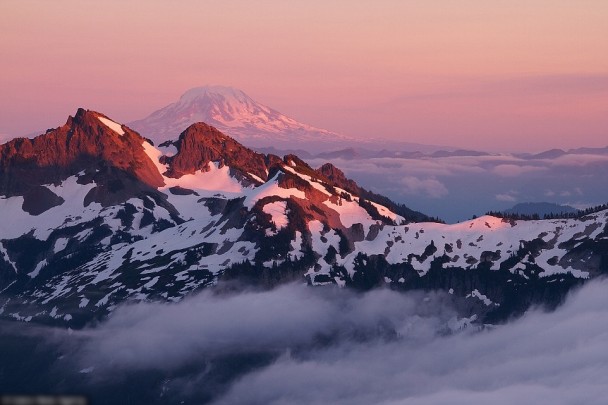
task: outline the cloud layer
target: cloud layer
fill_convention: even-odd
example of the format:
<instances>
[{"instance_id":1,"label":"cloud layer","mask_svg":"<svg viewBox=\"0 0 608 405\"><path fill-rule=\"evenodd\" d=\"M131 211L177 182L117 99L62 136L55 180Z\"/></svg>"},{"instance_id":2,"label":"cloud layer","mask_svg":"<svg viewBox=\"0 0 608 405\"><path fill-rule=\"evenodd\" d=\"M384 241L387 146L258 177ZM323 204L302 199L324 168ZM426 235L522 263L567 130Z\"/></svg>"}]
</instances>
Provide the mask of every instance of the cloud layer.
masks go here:
<instances>
[{"instance_id":1,"label":"cloud layer","mask_svg":"<svg viewBox=\"0 0 608 405\"><path fill-rule=\"evenodd\" d=\"M362 186L389 197L411 208L433 216L437 216L449 222L461 221L486 212L504 210L512 207L515 202L550 202L578 207L585 207L602 204L608 201L608 177L604 176L608 168L608 155L599 153L595 154L578 153L550 158L508 155L476 156L459 156L439 158L377 158L348 160L334 158L333 163ZM322 158L309 161L315 168L326 162Z\"/></svg>"},{"instance_id":2,"label":"cloud layer","mask_svg":"<svg viewBox=\"0 0 608 405\"><path fill-rule=\"evenodd\" d=\"M360 295L338 288L310 288L300 285L290 285L270 291L251 291L238 294L214 294L207 291L175 304L142 303L121 307L105 322L85 330L70 332L25 326L24 339L35 336L61 349L51 365L32 361L27 353L11 368L27 386L44 380L50 387L89 394L92 398L121 398L128 395L134 403L170 403L263 404L370 404L463 404L467 403L604 404L608 378L608 280L590 282L571 296L552 314L533 309L522 317L503 325L480 328L457 316L450 294L399 293L382 289ZM45 356L54 351L37 349L36 356ZM21 339L7 341L19 348ZM24 365L29 363L37 368L29 371ZM6 327L0 335L6 339Z\"/></svg>"},{"instance_id":3,"label":"cloud layer","mask_svg":"<svg viewBox=\"0 0 608 405\"><path fill-rule=\"evenodd\" d=\"M396 403L436 404L489 403L498 404L527 403L546 404L605 403L608 381L608 298L605 293L608 283L604 281L590 284L577 293L562 307L553 313L531 312L518 321L474 334L457 334L445 337L429 337L412 340L405 339L387 342L377 341L372 344L356 344L346 343L324 350L315 351L302 358L284 356L271 366L246 376L234 385L218 403L228 404L243 401L247 403L336 403L341 404Z\"/></svg>"},{"instance_id":4,"label":"cloud layer","mask_svg":"<svg viewBox=\"0 0 608 405\"><path fill-rule=\"evenodd\" d=\"M386 290L380 290L361 295L338 289L310 289L300 285L292 285L265 292L249 292L224 296L205 291L176 305L149 303L126 306L117 310L109 320L97 328L80 332L87 340L79 355L83 367L94 367L98 370L135 369L166 369L177 368L192 361L194 357L207 358L229 353L267 351L282 353L286 350L314 345L319 339L340 340L355 336L376 336L379 331L402 336L431 338L438 328L455 315L455 311L441 302L449 298L441 294L432 294L423 299L421 294L400 294Z\"/></svg>"}]
</instances>

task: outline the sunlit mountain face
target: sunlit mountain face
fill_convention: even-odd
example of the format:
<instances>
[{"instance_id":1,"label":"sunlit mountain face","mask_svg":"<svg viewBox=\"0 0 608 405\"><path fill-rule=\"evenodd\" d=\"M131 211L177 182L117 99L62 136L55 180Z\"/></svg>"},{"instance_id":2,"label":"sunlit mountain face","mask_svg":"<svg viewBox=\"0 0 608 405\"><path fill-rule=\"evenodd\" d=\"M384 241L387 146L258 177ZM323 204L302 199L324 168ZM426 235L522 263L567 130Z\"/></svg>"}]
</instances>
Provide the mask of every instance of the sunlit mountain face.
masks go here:
<instances>
[{"instance_id":1,"label":"sunlit mountain face","mask_svg":"<svg viewBox=\"0 0 608 405\"><path fill-rule=\"evenodd\" d=\"M307 162L298 156L256 152L212 125L199 121L158 143L101 113L81 109L63 125L32 139L16 138L0 146L0 316L2 320L0 390L22 393L84 393L97 403L118 403L127 396L132 403L266 403L286 395L296 403L350 399L349 403L366 403L387 398L376 392L332 390L314 396L297 386L261 391L250 388L285 373L317 381L318 386L336 385L332 377L320 377L315 370L346 372L369 355L374 365L388 352L436 351L448 357L448 346L492 345L518 330L539 334L533 322L569 324L587 300L595 304L602 281L592 282L571 299L570 293L608 273L608 206L543 218L499 212L450 225L368 189L348 177L334 162L353 162L364 155L307 154ZM209 110L206 115L233 131L262 126L252 116L269 116L274 111L255 107L244 94L232 89L203 88L186 94L180 102L194 106L199 98L221 98L226 111L252 124L239 126L218 110ZM444 151L390 159L491 159L491 155L465 151ZM398 398L427 395L431 402L444 391L419 391L416 385L388 385ZM363 386L376 378L364 372L352 377ZM592 342L602 327L583 330ZM475 386L471 378L453 382L459 387ZM562 349L564 342L552 342L547 353ZM497 358L510 355L515 349L509 345ZM377 364L380 376L393 371ZM247 114L238 109L247 104Z\"/></svg>"}]
</instances>

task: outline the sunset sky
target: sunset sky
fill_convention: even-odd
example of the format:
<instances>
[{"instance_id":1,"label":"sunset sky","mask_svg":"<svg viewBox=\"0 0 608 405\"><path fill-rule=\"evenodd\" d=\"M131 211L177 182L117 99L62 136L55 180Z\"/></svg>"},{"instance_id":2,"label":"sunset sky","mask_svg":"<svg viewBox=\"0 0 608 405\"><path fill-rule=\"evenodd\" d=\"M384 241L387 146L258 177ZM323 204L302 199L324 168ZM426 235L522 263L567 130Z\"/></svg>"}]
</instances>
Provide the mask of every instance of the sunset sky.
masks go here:
<instances>
[{"instance_id":1,"label":"sunset sky","mask_svg":"<svg viewBox=\"0 0 608 405\"><path fill-rule=\"evenodd\" d=\"M0 5L0 135L22 135L60 125L80 106L99 111L122 122L139 119L177 99L184 90L209 83L239 87L253 98L303 122L356 137L386 137L414 142L491 150L540 150L555 147L608 146L608 0L533 0L343 1L124 1L53 1L1 0Z\"/></svg>"}]
</instances>

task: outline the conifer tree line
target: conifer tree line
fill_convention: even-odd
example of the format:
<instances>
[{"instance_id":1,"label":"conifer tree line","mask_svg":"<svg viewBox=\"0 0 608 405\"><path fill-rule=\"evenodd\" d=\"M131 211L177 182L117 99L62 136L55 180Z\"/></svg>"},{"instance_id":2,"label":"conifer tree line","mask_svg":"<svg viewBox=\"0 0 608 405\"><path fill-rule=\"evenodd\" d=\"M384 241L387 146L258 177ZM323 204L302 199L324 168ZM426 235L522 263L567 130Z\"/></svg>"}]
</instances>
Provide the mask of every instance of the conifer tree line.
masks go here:
<instances>
[{"instance_id":1,"label":"conifer tree line","mask_svg":"<svg viewBox=\"0 0 608 405\"><path fill-rule=\"evenodd\" d=\"M595 206L573 212L569 212L551 213L541 216L537 214L528 215L530 214L507 213L500 211L489 211L485 213L488 215L509 220L538 220L542 219L546 220L555 219L576 219L601 211L608 209L608 203Z\"/></svg>"}]
</instances>

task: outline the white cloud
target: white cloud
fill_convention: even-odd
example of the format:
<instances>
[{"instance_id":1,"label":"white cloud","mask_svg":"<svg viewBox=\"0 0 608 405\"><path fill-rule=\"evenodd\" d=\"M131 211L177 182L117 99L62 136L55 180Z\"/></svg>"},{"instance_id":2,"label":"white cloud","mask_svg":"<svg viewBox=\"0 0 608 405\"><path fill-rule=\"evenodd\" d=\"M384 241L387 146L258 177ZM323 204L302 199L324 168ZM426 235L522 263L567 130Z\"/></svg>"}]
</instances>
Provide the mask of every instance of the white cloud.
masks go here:
<instances>
[{"instance_id":1,"label":"white cloud","mask_svg":"<svg viewBox=\"0 0 608 405\"><path fill-rule=\"evenodd\" d=\"M445 196L449 193L444 184L437 180L432 178L426 179L421 179L411 176L407 176L402 178L400 183L404 186L403 192L407 194L415 194L422 193L432 198L439 198Z\"/></svg>"},{"instance_id":2,"label":"white cloud","mask_svg":"<svg viewBox=\"0 0 608 405\"><path fill-rule=\"evenodd\" d=\"M404 295L385 290L377 290L364 295L356 295L344 290L311 289L298 285L290 285L266 292L245 292L234 295L219 296L207 291L173 305L159 303L137 304L119 308L108 321L99 328L82 332L89 340L81 352L82 368L94 367L113 371L117 369L171 369L190 362L194 356L210 356L247 351L267 350L280 351L292 347L309 344L322 335L335 337L355 331L376 334L379 322L384 322L407 335L430 338L435 334L439 324L455 312L435 304L425 317L411 317L432 304L423 302L418 294Z\"/></svg>"},{"instance_id":3,"label":"white cloud","mask_svg":"<svg viewBox=\"0 0 608 405\"><path fill-rule=\"evenodd\" d=\"M567 154L559 157L555 159L548 160L545 162L549 165L559 167L582 167L595 164L604 164L608 163L608 155L577 154Z\"/></svg>"},{"instance_id":4,"label":"white cloud","mask_svg":"<svg viewBox=\"0 0 608 405\"><path fill-rule=\"evenodd\" d=\"M523 403L546 404L605 404L608 380L608 296L604 293L608 287L607 281L599 281L586 286L554 313L532 311L521 319L485 332L415 340L377 341L373 344L348 344L315 351L300 358L296 356L285 356L270 366L246 376L233 385L230 390L218 403L223 404L239 402L277 404L287 402L294 404L314 403L353 404L383 403L448 404L483 403L502 404Z\"/></svg>"},{"instance_id":5,"label":"white cloud","mask_svg":"<svg viewBox=\"0 0 608 405\"><path fill-rule=\"evenodd\" d=\"M508 193L500 193L502 194L498 194L495 196L496 200L500 201L509 202L514 202L518 199L513 195Z\"/></svg>"},{"instance_id":6,"label":"white cloud","mask_svg":"<svg viewBox=\"0 0 608 405\"><path fill-rule=\"evenodd\" d=\"M492 170L492 172L497 175L503 177L515 177L532 172L536 172L546 170L545 168L536 166L524 165L505 164L501 164L496 166Z\"/></svg>"},{"instance_id":7,"label":"white cloud","mask_svg":"<svg viewBox=\"0 0 608 405\"><path fill-rule=\"evenodd\" d=\"M461 156L441 158L383 158L348 160L336 159L333 163L363 187L423 212L439 216L450 223L499 208L496 200L509 202L548 201L562 204L577 194L576 190L569 188L570 196L561 196L560 192L566 190L565 185L577 185L587 201L605 201L605 190L608 185L608 177L604 175L608 169L608 155L569 155L554 159L534 159L513 155L494 155L490 156ZM446 196L446 190L449 190L449 203L440 204L441 198ZM310 163L316 168L326 160L315 160ZM507 192L516 188L521 194L517 195ZM434 180L442 184L432 184L429 179ZM470 195L476 196L472 202Z\"/></svg>"},{"instance_id":8,"label":"white cloud","mask_svg":"<svg viewBox=\"0 0 608 405\"><path fill-rule=\"evenodd\" d=\"M473 328L447 335L445 327L456 314L448 294L400 293L388 290L376 290L362 295L335 288L310 288L299 285L286 286L270 291L225 295L206 291L176 304L142 303L118 308L107 321L89 329L68 333L47 328L37 334L43 337L63 338L62 359L54 369L46 368L35 372L53 374L53 381L64 381L57 373L66 373L71 366L78 377L79 392L94 386L93 392L103 392L109 381L141 381L160 371L162 388L150 385L150 392L164 392L188 403L199 403L197 395L220 404L370 404L467 404L472 403L605 404L608 378L608 280L590 281L552 313L532 309L520 319L479 331ZM225 367L242 369L230 379L219 358L240 353L272 353L271 360L254 365L238 365L233 358ZM213 373L220 373L226 380L218 386ZM84 376L78 370L92 370Z\"/></svg>"}]
</instances>

